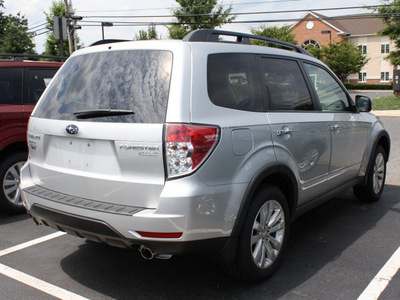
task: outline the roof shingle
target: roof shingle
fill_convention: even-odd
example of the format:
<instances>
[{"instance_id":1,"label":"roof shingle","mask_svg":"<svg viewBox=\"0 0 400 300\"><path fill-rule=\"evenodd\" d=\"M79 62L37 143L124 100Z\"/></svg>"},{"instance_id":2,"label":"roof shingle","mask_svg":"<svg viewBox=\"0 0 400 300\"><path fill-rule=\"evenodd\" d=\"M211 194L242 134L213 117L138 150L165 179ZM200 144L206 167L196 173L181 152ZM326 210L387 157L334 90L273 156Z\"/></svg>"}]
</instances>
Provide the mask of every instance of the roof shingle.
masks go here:
<instances>
[{"instance_id":1,"label":"roof shingle","mask_svg":"<svg viewBox=\"0 0 400 300\"><path fill-rule=\"evenodd\" d=\"M364 35L368 35L375 34L385 28L385 24L384 24L382 19L378 17L373 13L358 14L339 16L331 17L325 16L314 12L310 12L323 20L328 23L347 34L350 34L351 36Z\"/></svg>"}]
</instances>

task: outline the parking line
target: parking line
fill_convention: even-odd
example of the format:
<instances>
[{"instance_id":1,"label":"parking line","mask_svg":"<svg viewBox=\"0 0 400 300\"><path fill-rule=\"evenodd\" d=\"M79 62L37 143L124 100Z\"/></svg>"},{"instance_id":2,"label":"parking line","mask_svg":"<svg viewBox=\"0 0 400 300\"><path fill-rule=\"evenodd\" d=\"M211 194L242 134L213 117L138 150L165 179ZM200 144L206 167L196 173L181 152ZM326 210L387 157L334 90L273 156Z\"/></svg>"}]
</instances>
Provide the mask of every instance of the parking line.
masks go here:
<instances>
[{"instance_id":1,"label":"parking line","mask_svg":"<svg viewBox=\"0 0 400 300\"><path fill-rule=\"evenodd\" d=\"M374 299L374 300L378 299L389 283L396 274L400 267L400 246L378 273L359 297L358 300L370 300Z\"/></svg>"},{"instance_id":2,"label":"parking line","mask_svg":"<svg viewBox=\"0 0 400 300\"><path fill-rule=\"evenodd\" d=\"M40 243L50 240L63 235L67 233L64 232L58 232L32 240L22 244L5 249L0 251L0 257L1 257L10 253L12 253L23 249Z\"/></svg>"},{"instance_id":3,"label":"parking line","mask_svg":"<svg viewBox=\"0 0 400 300\"><path fill-rule=\"evenodd\" d=\"M0 264L0 273L10 278L32 287L38 290L53 296L60 299L83 300L88 298L83 297L79 295L54 285L12 268L2 264ZM57 232L52 234L45 236L11 247L4 250L0 251L0 257L32 246L52 239L56 238L67 233L64 232Z\"/></svg>"},{"instance_id":4,"label":"parking line","mask_svg":"<svg viewBox=\"0 0 400 300\"><path fill-rule=\"evenodd\" d=\"M0 263L0 273L8 277L48 294L60 299L80 300L89 299L79 295L56 286L36 278L20 271L14 269Z\"/></svg>"}]
</instances>

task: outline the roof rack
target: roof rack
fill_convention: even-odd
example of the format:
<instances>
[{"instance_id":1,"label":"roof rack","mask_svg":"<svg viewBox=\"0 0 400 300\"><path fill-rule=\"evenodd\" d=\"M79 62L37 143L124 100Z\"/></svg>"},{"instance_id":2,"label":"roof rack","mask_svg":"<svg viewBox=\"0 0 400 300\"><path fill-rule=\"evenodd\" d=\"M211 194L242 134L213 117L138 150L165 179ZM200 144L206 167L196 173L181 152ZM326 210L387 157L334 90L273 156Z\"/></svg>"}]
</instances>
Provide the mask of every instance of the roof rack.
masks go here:
<instances>
[{"instance_id":1,"label":"roof rack","mask_svg":"<svg viewBox=\"0 0 400 300\"><path fill-rule=\"evenodd\" d=\"M293 44L278 40L270 38L258 36L250 34L219 30L205 29L199 29L192 32L185 36L183 40L193 42L226 42L219 40L220 36L231 36L236 37L236 43L245 44L251 45L250 39L264 41L276 45L281 46L295 50L297 52L311 56L314 56L305 49L299 46Z\"/></svg>"},{"instance_id":2,"label":"roof rack","mask_svg":"<svg viewBox=\"0 0 400 300\"><path fill-rule=\"evenodd\" d=\"M19 61L23 61L24 58L37 58L58 60L62 61L66 61L67 59L67 57L57 56L39 55L33 54L20 54L4 53L0 53L0 57L12 57L13 60Z\"/></svg>"}]
</instances>

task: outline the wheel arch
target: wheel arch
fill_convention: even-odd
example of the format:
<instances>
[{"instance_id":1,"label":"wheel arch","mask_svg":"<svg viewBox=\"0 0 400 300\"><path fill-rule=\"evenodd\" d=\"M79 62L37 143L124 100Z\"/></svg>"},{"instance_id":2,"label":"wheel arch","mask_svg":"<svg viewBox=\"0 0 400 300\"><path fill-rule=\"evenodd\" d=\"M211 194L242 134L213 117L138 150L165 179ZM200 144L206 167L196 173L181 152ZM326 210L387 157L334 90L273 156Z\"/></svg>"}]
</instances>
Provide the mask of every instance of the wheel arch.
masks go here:
<instances>
[{"instance_id":1,"label":"wheel arch","mask_svg":"<svg viewBox=\"0 0 400 300\"><path fill-rule=\"evenodd\" d=\"M22 142L18 142L9 145L0 151L0 155L1 159L0 164L4 161L4 159L10 155L15 153L16 152L24 152L28 153L28 148L26 143Z\"/></svg>"},{"instance_id":2,"label":"wheel arch","mask_svg":"<svg viewBox=\"0 0 400 300\"><path fill-rule=\"evenodd\" d=\"M390 152L390 138L387 132L386 131L382 131L378 136L375 143L374 149L376 149L377 145L381 145L384 148L386 156L386 160L388 161Z\"/></svg>"},{"instance_id":3,"label":"wheel arch","mask_svg":"<svg viewBox=\"0 0 400 300\"><path fill-rule=\"evenodd\" d=\"M379 145L382 146L385 151L386 157L386 161L388 161L390 152L390 138L388 132L384 130L377 134L377 135L375 139L368 159L368 163L365 174L369 173L374 164L374 154L376 150L376 149ZM363 178L362 183L364 185L366 184L367 176L364 176L364 180Z\"/></svg>"},{"instance_id":4,"label":"wheel arch","mask_svg":"<svg viewBox=\"0 0 400 300\"><path fill-rule=\"evenodd\" d=\"M273 165L275 166L270 166L263 169L254 176L249 185L244 195L232 233L232 237L239 236L249 208L253 198L261 189L268 185L272 185L278 187L282 192L288 202L290 217L292 220L297 206L298 193L297 182L296 178L291 169L283 165Z\"/></svg>"}]
</instances>

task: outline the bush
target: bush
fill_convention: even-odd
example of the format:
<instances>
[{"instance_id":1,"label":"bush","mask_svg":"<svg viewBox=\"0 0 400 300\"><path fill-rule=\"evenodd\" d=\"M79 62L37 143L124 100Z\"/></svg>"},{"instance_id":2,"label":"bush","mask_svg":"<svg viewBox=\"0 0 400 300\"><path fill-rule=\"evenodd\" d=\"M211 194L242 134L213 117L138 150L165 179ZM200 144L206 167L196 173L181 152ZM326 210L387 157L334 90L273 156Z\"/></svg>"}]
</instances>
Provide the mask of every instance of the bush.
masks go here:
<instances>
[{"instance_id":1,"label":"bush","mask_svg":"<svg viewBox=\"0 0 400 300\"><path fill-rule=\"evenodd\" d=\"M344 83L345 87L349 90L391 90L393 89L392 84L358 84Z\"/></svg>"}]
</instances>

